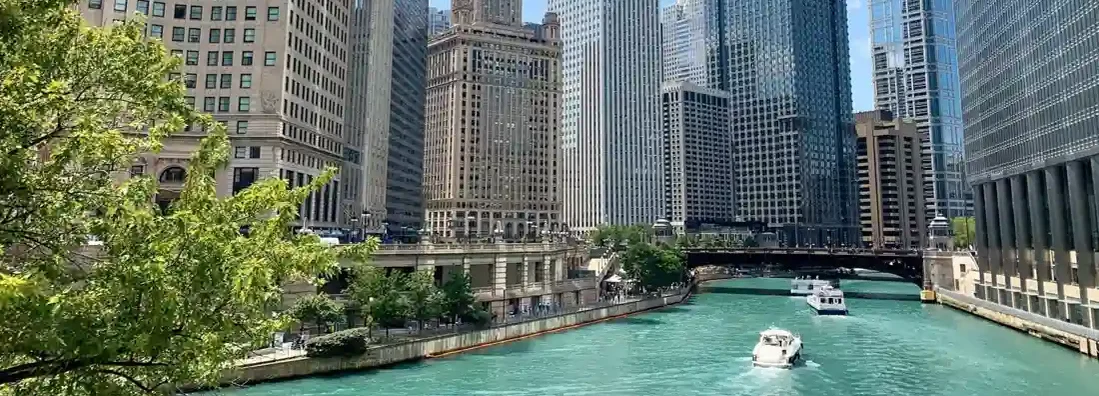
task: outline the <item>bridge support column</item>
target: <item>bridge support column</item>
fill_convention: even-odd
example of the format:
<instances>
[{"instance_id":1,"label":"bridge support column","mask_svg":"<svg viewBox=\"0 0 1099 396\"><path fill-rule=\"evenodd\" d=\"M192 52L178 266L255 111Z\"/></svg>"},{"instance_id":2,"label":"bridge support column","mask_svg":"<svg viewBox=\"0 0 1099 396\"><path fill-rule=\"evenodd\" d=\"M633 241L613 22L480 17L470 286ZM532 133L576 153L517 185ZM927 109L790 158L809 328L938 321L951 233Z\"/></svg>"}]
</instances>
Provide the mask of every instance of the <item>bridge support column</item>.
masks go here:
<instances>
[{"instance_id":1,"label":"bridge support column","mask_svg":"<svg viewBox=\"0 0 1099 396\"><path fill-rule=\"evenodd\" d=\"M498 297L504 297L507 285L507 271L508 263L506 257L497 257L493 265L493 280L494 294Z\"/></svg>"},{"instance_id":2,"label":"bridge support column","mask_svg":"<svg viewBox=\"0 0 1099 396\"><path fill-rule=\"evenodd\" d=\"M990 182L982 184L984 203L984 214L985 218L988 258L987 262L991 277L992 290L987 300L1001 304L1000 286L997 276L1002 274L1001 260L1002 252L1002 247L999 235L1000 225L998 219L998 209L996 195L995 182Z\"/></svg>"},{"instance_id":3,"label":"bridge support column","mask_svg":"<svg viewBox=\"0 0 1099 396\"><path fill-rule=\"evenodd\" d=\"M530 261L528 256L524 255L522 260L522 264L520 269L521 273L520 280L523 288L525 289L529 286L530 282L529 276L530 270Z\"/></svg>"},{"instance_id":4,"label":"bridge support column","mask_svg":"<svg viewBox=\"0 0 1099 396\"><path fill-rule=\"evenodd\" d=\"M996 181L999 234L1001 248L1000 267L1004 276L1004 290L1002 294L1008 300L1000 303L1010 307L1016 307L1013 288L1013 278L1017 273L1015 269L1016 265L1017 246L1015 246L1014 229L1014 221L1011 192L1008 179L1001 179Z\"/></svg>"},{"instance_id":5,"label":"bridge support column","mask_svg":"<svg viewBox=\"0 0 1099 396\"><path fill-rule=\"evenodd\" d=\"M1085 326L1091 326L1090 308L1086 308L1090 301L1088 290L1096 285L1095 279L1096 275L1094 250L1092 242L1092 229L1091 222L1093 214L1088 199L1088 190L1085 179L1085 164L1080 161L1074 161L1067 164L1067 181L1071 218L1073 249L1076 253L1076 261L1078 269L1078 283L1080 291L1080 304L1086 311L1083 316Z\"/></svg>"},{"instance_id":6,"label":"bridge support column","mask_svg":"<svg viewBox=\"0 0 1099 396\"><path fill-rule=\"evenodd\" d=\"M975 235L974 245L976 249L977 253L976 261L978 273L978 284L975 291L975 296L980 299L989 300L990 298L987 294L986 272L989 271L989 251L987 241L987 237L988 227L986 222L984 192L982 185L978 184L973 186L974 197Z\"/></svg>"},{"instance_id":7,"label":"bridge support column","mask_svg":"<svg viewBox=\"0 0 1099 396\"><path fill-rule=\"evenodd\" d=\"M1027 309L1030 313L1029 305L1030 299L1027 295L1028 289L1027 281L1031 278L1034 251L1031 247L1030 235L1029 208L1026 187L1026 181L1023 175L1015 175L1010 180L1012 202L1011 206L1014 217L1014 233L1017 263L1017 272L1019 276L1020 288L1024 296L1026 306L1019 309Z\"/></svg>"},{"instance_id":8,"label":"bridge support column","mask_svg":"<svg viewBox=\"0 0 1099 396\"><path fill-rule=\"evenodd\" d=\"M1071 265L1069 253L1069 242L1067 232L1068 231L1065 206L1065 189L1063 173L1060 166L1052 166L1044 169L1046 181L1046 190L1048 194L1048 200L1050 224L1050 229L1052 236L1052 246L1054 262L1054 269L1057 292L1059 302L1065 301L1064 283L1071 281ZM1066 312L1061 302L1057 312Z\"/></svg>"}]
</instances>

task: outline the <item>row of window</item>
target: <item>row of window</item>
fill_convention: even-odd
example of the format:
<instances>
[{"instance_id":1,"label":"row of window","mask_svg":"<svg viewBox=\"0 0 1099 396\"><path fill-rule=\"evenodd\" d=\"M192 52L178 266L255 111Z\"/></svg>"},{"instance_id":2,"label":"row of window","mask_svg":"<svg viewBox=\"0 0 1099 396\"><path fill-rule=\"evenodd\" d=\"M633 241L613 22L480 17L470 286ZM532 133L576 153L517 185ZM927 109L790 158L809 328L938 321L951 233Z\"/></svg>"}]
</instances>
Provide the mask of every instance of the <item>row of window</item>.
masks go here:
<instances>
[{"instance_id":1,"label":"row of window","mask_svg":"<svg viewBox=\"0 0 1099 396\"><path fill-rule=\"evenodd\" d=\"M171 41L178 42L201 43L201 29L197 28L173 27L172 30ZM209 29L208 36L208 43L224 43L228 44L235 43L236 29L232 28L221 29L217 28ZM256 39L256 29L252 28L243 28L243 43L253 43ZM164 29L163 25L152 24L150 27L150 36L163 39L163 33Z\"/></svg>"},{"instance_id":2,"label":"row of window","mask_svg":"<svg viewBox=\"0 0 1099 396\"><path fill-rule=\"evenodd\" d=\"M181 19L202 20L204 12L203 6L192 5L174 4L173 9L173 19ZM238 6L211 6L210 21L236 21ZM165 17L166 6L165 2L152 2L151 17ZM280 7L267 7L267 21L278 21L280 17ZM150 2L146 0L137 0L136 5L137 11L150 16ZM257 6L246 6L244 20L253 21L257 19ZM127 12L129 0L114 0L113 11ZM89 9L101 9L103 0L88 0Z\"/></svg>"},{"instance_id":3,"label":"row of window","mask_svg":"<svg viewBox=\"0 0 1099 396\"><path fill-rule=\"evenodd\" d=\"M185 65L196 66L199 64L199 51L193 50L188 50L185 52L182 50L171 50L173 55L185 58ZM220 51L220 66L234 66L234 51ZM241 51L241 66L247 66L253 65L254 51ZM208 51L206 66L219 66L219 51ZM275 66L277 59L277 54L273 51L266 51L264 54L264 66Z\"/></svg>"},{"instance_id":4,"label":"row of window","mask_svg":"<svg viewBox=\"0 0 1099 396\"><path fill-rule=\"evenodd\" d=\"M210 113L215 111L220 112L229 112L231 107L231 97L204 97L202 111ZM246 113L250 111L251 97L238 97L237 107L237 111Z\"/></svg>"}]
</instances>

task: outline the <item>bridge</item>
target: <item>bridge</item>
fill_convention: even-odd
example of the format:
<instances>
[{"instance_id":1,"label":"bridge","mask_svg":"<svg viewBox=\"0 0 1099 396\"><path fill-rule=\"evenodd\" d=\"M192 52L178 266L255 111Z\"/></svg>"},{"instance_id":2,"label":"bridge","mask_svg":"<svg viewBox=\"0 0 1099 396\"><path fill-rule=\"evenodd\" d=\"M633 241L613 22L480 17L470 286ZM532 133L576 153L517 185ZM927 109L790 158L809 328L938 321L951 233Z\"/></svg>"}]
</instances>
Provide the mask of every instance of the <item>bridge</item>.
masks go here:
<instances>
[{"instance_id":1,"label":"bridge","mask_svg":"<svg viewBox=\"0 0 1099 396\"><path fill-rule=\"evenodd\" d=\"M849 249L837 248L685 248L684 252L688 269L703 266L729 266L741 268L761 267L770 265L782 270L810 270L852 268L861 268L896 275L910 282L923 286L925 275L925 268L921 251L913 250Z\"/></svg>"}]
</instances>

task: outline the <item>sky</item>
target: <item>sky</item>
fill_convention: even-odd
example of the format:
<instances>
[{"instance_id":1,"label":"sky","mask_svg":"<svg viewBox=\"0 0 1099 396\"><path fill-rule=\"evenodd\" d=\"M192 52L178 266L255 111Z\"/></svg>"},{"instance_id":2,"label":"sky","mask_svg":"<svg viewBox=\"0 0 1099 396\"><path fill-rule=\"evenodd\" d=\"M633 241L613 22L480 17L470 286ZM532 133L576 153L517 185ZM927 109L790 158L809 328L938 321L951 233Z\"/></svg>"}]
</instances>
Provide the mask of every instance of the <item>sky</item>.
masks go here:
<instances>
[{"instance_id":1,"label":"sky","mask_svg":"<svg viewBox=\"0 0 1099 396\"><path fill-rule=\"evenodd\" d=\"M871 55L870 42L868 32L869 28L867 0L847 0L851 74L853 101L853 108L855 112L871 110L873 106ZM545 11L547 0L523 0L523 7L524 21L535 22L540 22ZM430 6L442 9L449 9L451 0L429 0ZM675 0L660 0L662 6L674 4Z\"/></svg>"}]
</instances>

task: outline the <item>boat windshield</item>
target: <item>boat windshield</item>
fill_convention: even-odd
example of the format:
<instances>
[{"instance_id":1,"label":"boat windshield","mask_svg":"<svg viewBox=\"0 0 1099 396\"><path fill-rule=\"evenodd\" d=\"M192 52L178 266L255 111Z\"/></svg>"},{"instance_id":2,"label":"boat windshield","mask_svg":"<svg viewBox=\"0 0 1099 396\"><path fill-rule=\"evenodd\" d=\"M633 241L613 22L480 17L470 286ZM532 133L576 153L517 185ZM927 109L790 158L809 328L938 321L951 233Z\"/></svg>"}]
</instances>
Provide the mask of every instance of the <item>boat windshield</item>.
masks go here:
<instances>
[{"instance_id":1,"label":"boat windshield","mask_svg":"<svg viewBox=\"0 0 1099 396\"><path fill-rule=\"evenodd\" d=\"M761 341L766 345L773 346L785 346L788 344L788 340L784 337L778 336L763 336Z\"/></svg>"}]
</instances>

